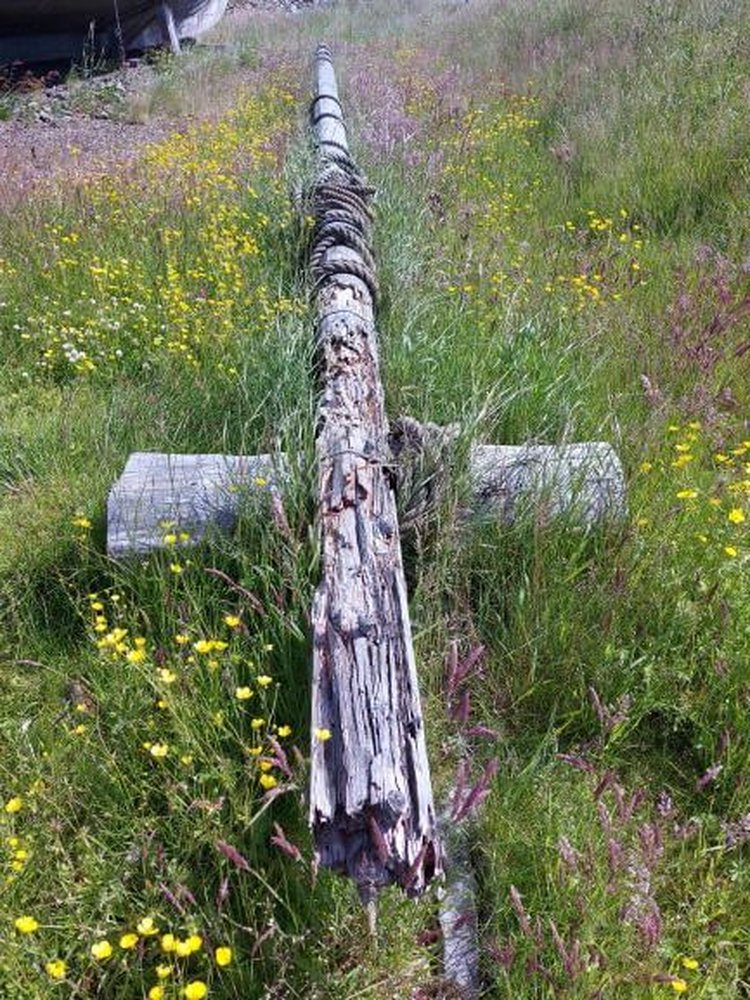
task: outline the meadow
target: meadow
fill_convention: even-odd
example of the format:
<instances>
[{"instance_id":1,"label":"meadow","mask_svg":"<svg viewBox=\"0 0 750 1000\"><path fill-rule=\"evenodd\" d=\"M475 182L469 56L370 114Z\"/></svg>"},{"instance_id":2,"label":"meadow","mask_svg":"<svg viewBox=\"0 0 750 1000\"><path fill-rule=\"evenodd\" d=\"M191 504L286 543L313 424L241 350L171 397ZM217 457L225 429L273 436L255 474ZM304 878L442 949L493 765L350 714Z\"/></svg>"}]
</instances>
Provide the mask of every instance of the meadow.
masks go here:
<instances>
[{"instance_id":1,"label":"meadow","mask_svg":"<svg viewBox=\"0 0 750 1000\"><path fill-rule=\"evenodd\" d=\"M190 114L192 123L145 150L136 164L0 213L0 995L7 1000L233 998L449 1000L457 995L442 979L436 892L416 903L383 893L375 944L350 884L312 866L305 797L309 752L309 608L318 577L312 463L316 393L303 249L309 223L291 196L310 176L306 115L313 48L320 39L332 46L355 156L377 191L375 237L382 295L378 321L389 415L460 424L462 444L610 440L627 470L628 520L587 531L536 506L512 525L465 522L466 477L457 472L436 507L406 538L412 617L437 797L491 775L490 795L463 820L479 885L477 917L485 998L651 999L682 995L723 1000L749 995L750 534L750 167L750 9L740 0L629 4L622 0L477 0L464 4L373 0L332 5L292 15L245 11L224 23L215 46L163 61L117 112L127 118ZM283 449L306 457L280 504L259 480L250 487L236 531L196 546L179 524L164 524L164 550L150 558L117 563L104 556L106 495L132 450L253 454Z\"/></svg>"}]
</instances>

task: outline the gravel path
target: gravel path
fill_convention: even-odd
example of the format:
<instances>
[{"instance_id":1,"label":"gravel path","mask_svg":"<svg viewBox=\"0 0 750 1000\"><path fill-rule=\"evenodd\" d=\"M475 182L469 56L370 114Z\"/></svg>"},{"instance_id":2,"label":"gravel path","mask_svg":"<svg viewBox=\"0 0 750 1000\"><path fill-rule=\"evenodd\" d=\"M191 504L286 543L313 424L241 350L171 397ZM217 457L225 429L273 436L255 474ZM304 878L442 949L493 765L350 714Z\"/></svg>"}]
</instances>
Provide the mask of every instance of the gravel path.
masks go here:
<instances>
[{"instance_id":1,"label":"gravel path","mask_svg":"<svg viewBox=\"0 0 750 1000\"><path fill-rule=\"evenodd\" d=\"M124 169L137 158L145 145L158 141L179 128L177 122L152 120L145 124L129 124L118 121L94 119L83 115L75 115L64 119L27 123L17 120L0 122L0 208L8 210L30 199L46 195L53 197L73 192L85 181L95 176Z\"/></svg>"}]
</instances>

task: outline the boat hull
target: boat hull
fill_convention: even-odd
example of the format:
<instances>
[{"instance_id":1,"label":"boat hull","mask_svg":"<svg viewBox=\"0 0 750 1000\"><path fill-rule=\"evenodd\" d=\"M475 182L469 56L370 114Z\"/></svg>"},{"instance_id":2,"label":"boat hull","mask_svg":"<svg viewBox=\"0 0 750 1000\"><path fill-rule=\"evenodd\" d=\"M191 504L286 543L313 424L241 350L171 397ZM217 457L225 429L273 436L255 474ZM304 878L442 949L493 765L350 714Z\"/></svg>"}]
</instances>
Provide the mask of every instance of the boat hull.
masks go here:
<instances>
[{"instance_id":1,"label":"boat hull","mask_svg":"<svg viewBox=\"0 0 750 1000\"><path fill-rule=\"evenodd\" d=\"M35 0L3 0L0 4L0 61L15 59L34 60L76 57L88 49L98 53L123 47L129 50L165 44L175 48L175 41L196 37L216 24L225 11L227 0L171 0L167 3L155 0Z\"/></svg>"}]
</instances>

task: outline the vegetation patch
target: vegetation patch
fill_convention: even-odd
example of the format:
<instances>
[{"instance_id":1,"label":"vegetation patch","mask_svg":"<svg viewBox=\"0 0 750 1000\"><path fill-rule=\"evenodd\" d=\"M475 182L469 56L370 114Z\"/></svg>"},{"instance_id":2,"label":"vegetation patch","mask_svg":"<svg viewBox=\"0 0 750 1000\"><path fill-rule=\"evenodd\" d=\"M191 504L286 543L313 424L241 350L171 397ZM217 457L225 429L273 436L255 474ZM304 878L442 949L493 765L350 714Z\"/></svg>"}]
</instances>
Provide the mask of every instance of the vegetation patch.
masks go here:
<instances>
[{"instance_id":1,"label":"vegetation patch","mask_svg":"<svg viewBox=\"0 0 750 1000\"><path fill-rule=\"evenodd\" d=\"M750 479L748 233L746 10L738 0L634 5L573 0L417 6L380 0L283 15L237 13L222 30L226 47L159 68L160 88L144 94L143 107L199 108L199 88L222 95L219 112L150 147L133 167L17 206L0 218L0 902L0 993L10 998L445 998L435 898L414 904L383 893L375 943L350 886L312 866L305 804L310 742L328 734L309 731L309 611L317 577L318 540L311 508L315 390L302 256L308 222L290 197L305 181L304 99L310 55L321 36L333 46L356 158L376 188L381 348L389 414L460 425L459 450L474 440L494 443L612 441L628 472L628 520L587 530L536 505L513 524L466 524L466 482L457 474L428 514L414 517L406 547L412 616L437 794L471 833L485 997L736 997L747 993L747 742ZM116 565L103 555L106 493L132 450L301 455L282 501L259 481L248 485L237 530L193 545L181 524L165 524L161 554Z\"/></svg>"}]
</instances>

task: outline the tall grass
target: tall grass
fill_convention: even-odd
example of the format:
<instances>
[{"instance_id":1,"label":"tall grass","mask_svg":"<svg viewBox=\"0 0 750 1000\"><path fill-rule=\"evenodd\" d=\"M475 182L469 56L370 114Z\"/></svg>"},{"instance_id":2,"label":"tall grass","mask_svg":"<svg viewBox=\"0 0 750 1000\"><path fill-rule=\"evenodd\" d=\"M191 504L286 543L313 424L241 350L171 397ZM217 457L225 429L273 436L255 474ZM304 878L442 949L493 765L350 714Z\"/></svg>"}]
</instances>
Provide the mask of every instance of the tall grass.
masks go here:
<instances>
[{"instance_id":1,"label":"tall grass","mask_svg":"<svg viewBox=\"0 0 750 1000\"><path fill-rule=\"evenodd\" d=\"M332 42L357 157L377 188L382 347L389 412L462 425L461 450L474 438L492 442L613 440L628 472L629 520L585 532L571 520L550 521L541 505L513 525L466 525L461 471L407 539L412 610L438 794L491 779L492 792L472 822L486 997L735 997L746 991L747 721L748 326L744 52L749 16L741 2L642 5L564 0L406 6L381 0L226 23L223 48L160 67L157 87L143 96L142 114L196 101L195 82L231 111L148 152L132 175L96 183L74 199L36 203L4 219L0 279L3 392L0 404L1 831L0 992L9 998L186 996L245 997L444 997L433 897L417 907L385 894L377 948L364 943L364 920L347 885L311 869L304 803L307 751L308 611L317 576L311 462L306 459L280 506L263 482L252 485L236 532L195 547L166 525L163 554L119 566L103 557L105 493L132 450L312 453L315 393L300 252L305 232L286 195L302 181L304 78L315 39ZM233 949L229 965L217 963L216 947Z\"/></svg>"}]
</instances>

